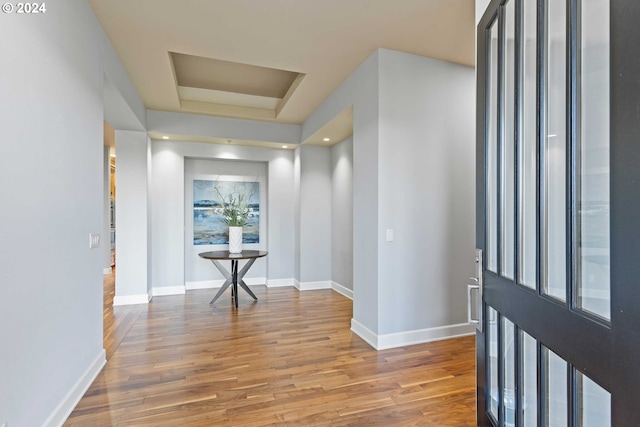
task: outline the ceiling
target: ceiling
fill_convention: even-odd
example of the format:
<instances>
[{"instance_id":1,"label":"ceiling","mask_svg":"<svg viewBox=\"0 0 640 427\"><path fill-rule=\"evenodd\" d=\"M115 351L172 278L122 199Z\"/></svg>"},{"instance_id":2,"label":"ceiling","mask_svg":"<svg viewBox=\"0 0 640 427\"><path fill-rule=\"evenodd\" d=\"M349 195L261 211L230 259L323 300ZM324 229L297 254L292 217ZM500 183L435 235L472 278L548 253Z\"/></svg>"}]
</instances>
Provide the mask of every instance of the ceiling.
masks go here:
<instances>
[{"instance_id":1,"label":"ceiling","mask_svg":"<svg viewBox=\"0 0 640 427\"><path fill-rule=\"evenodd\" d=\"M300 124L368 57L378 48L386 48L474 66L474 0L114 0L88 0L143 101L148 109ZM350 134L352 112L349 108L304 143L331 144ZM331 142L322 141L326 135L331 135ZM207 142L222 143L227 141L212 140Z\"/></svg>"}]
</instances>

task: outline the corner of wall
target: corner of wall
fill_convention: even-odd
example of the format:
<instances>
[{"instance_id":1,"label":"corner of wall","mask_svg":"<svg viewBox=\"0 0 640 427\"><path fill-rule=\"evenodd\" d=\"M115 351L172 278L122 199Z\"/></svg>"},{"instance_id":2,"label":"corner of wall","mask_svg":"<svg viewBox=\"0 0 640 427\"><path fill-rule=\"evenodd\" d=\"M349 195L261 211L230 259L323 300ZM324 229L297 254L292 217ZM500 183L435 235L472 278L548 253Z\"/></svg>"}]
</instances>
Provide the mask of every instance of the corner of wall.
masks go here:
<instances>
[{"instance_id":1,"label":"corner of wall","mask_svg":"<svg viewBox=\"0 0 640 427\"><path fill-rule=\"evenodd\" d=\"M295 285L295 279L293 278L289 278L285 279L271 279L267 280L267 287L269 288L282 287L294 287Z\"/></svg>"},{"instance_id":2,"label":"corner of wall","mask_svg":"<svg viewBox=\"0 0 640 427\"><path fill-rule=\"evenodd\" d=\"M139 304L148 304L152 297L152 295L148 293L143 294L131 295L118 296L118 295L114 296L113 306L134 305Z\"/></svg>"},{"instance_id":3,"label":"corner of wall","mask_svg":"<svg viewBox=\"0 0 640 427\"><path fill-rule=\"evenodd\" d=\"M45 426L62 426L98 375L106 363L106 352L103 348L94 360L76 382L43 424Z\"/></svg>"},{"instance_id":4,"label":"corner of wall","mask_svg":"<svg viewBox=\"0 0 640 427\"><path fill-rule=\"evenodd\" d=\"M351 330L376 350L382 350L439 341L471 335L475 335L475 326L470 324L458 324L420 330L406 331L399 333L379 335L369 329L353 318L351 324Z\"/></svg>"}]
</instances>

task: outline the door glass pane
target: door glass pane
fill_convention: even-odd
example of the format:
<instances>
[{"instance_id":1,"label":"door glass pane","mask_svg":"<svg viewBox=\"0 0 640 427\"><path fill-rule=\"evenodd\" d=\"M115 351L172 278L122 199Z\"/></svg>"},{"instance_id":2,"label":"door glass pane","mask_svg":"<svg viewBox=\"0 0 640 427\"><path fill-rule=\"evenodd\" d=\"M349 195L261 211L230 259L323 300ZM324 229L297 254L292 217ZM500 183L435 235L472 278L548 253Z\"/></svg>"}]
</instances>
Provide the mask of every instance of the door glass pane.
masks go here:
<instances>
[{"instance_id":1,"label":"door glass pane","mask_svg":"<svg viewBox=\"0 0 640 427\"><path fill-rule=\"evenodd\" d=\"M519 211L520 219L520 271L519 283L535 289L536 285L536 198L536 152L537 124L536 120L537 98L537 57L536 52L537 34L536 30L537 0L524 0L522 4L522 72L521 76L522 86L521 116L520 183L520 207Z\"/></svg>"},{"instance_id":2,"label":"door glass pane","mask_svg":"<svg viewBox=\"0 0 640 427\"><path fill-rule=\"evenodd\" d=\"M501 265L502 275L511 279L514 279L515 260L514 256L515 246L514 234L515 220L514 216L515 194L514 187L515 171L515 140L514 136L515 128L515 0L511 0L504 5L504 16L505 28L503 48L504 56L503 79L504 85L503 114L502 175L501 183L502 187L502 243L501 248L502 252Z\"/></svg>"},{"instance_id":3,"label":"door glass pane","mask_svg":"<svg viewBox=\"0 0 640 427\"><path fill-rule=\"evenodd\" d=\"M524 427L537 427L537 348L535 339L525 332L521 332L521 358L522 370L522 393L521 397L522 403L522 418Z\"/></svg>"},{"instance_id":4,"label":"door glass pane","mask_svg":"<svg viewBox=\"0 0 640 427\"><path fill-rule=\"evenodd\" d=\"M499 400L498 393L499 389L498 382L498 332L497 313L493 308L489 307L487 309L487 322L488 346L489 352L488 356L489 400L489 412L497 421L498 417L498 407Z\"/></svg>"},{"instance_id":5,"label":"door glass pane","mask_svg":"<svg viewBox=\"0 0 640 427\"><path fill-rule=\"evenodd\" d=\"M545 198L544 222L545 240L545 276L543 291L547 294L562 300L566 299L566 164L566 71L566 13L567 5L565 0L549 0L547 14L548 25L546 67L546 118L545 141Z\"/></svg>"},{"instance_id":6,"label":"door glass pane","mask_svg":"<svg viewBox=\"0 0 640 427\"><path fill-rule=\"evenodd\" d=\"M487 251L487 269L497 273L497 212L498 204L497 193L498 175L497 171L498 149L498 55L498 27L496 19L489 29L489 41L488 45L489 57L487 75L487 100L488 104L487 113L487 154L486 165L487 169L486 188L486 206L487 224L486 229L487 235L486 239Z\"/></svg>"},{"instance_id":7,"label":"door glass pane","mask_svg":"<svg viewBox=\"0 0 640 427\"><path fill-rule=\"evenodd\" d=\"M545 347L543 347L543 359L545 366L545 380L544 378L545 387L544 394L546 402L546 414L547 426L566 426L568 422L567 389L567 362Z\"/></svg>"},{"instance_id":8,"label":"door glass pane","mask_svg":"<svg viewBox=\"0 0 640 427\"><path fill-rule=\"evenodd\" d=\"M503 401L503 421L505 427L515 426L515 391L516 387L515 380L515 356L514 339L515 337L514 324L506 318L502 317L503 365L503 376L504 380Z\"/></svg>"},{"instance_id":9,"label":"door glass pane","mask_svg":"<svg viewBox=\"0 0 640 427\"><path fill-rule=\"evenodd\" d=\"M609 392L608 392L583 374L579 372L577 373L578 385L578 409L579 425L583 427L611 427L611 397Z\"/></svg>"},{"instance_id":10,"label":"door glass pane","mask_svg":"<svg viewBox=\"0 0 640 427\"><path fill-rule=\"evenodd\" d=\"M579 261L578 290L576 298L577 306L607 319L610 317L609 218L609 0L582 0L580 14L580 104L579 187Z\"/></svg>"}]
</instances>

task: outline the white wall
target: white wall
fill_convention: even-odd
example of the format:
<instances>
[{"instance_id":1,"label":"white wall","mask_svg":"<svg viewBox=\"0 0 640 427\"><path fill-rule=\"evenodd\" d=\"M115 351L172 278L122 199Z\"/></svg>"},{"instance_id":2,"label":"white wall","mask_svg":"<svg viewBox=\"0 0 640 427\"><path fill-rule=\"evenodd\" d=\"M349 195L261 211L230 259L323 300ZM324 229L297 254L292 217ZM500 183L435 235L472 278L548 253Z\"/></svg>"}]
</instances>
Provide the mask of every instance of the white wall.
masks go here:
<instances>
[{"instance_id":1,"label":"white wall","mask_svg":"<svg viewBox=\"0 0 640 427\"><path fill-rule=\"evenodd\" d=\"M377 336L378 326L378 226L378 113L379 104L378 59L379 51L376 51L347 78L334 93L309 116L302 126L302 139L307 138L318 130L326 123L353 104L353 216L359 220L353 223L353 310L352 329L362 336L367 336L370 343Z\"/></svg>"},{"instance_id":2,"label":"white wall","mask_svg":"<svg viewBox=\"0 0 640 427\"><path fill-rule=\"evenodd\" d=\"M293 285L293 261L294 255L293 226L294 201L293 188L293 151L240 146L185 142L160 141L153 140L152 145L152 182L151 187L152 211L152 268L151 279L153 291L155 295L183 292L185 285L185 158L190 159L241 160L247 162L262 162L267 164L267 174L266 189L268 196L267 227L269 231L266 248L269 254L266 258L267 279L275 284ZM216 274L211 266L211 279ZM196 260L206 265L206 260Z\"/></svg>"},{"instance_id":3,"label":"white wall","mask_svg":"<svg viewBox=\"0 0 640 427\"><path fill-rule=\"evenodd\" d=\"M353 166L353 138L350 137L331 147L331 192L332 196L331 207L331 270L333 282L349 290L353 291Z\"/></svg>"},{"instance_id":4,"label":"white wall","mask_svg":"<svg viewBox=\"0 0 640 427\"><path fill-rule=\"evenodd\" d=\"M380 334L385 334L462 324L466 323L466 283L474 272L475 220L475 181L474 68L383 49L380 54L380 160L379 164L380 188L379 210L381 230L394 229L394 241L386 243L384 233L379 233Z\"/></svg>"},{"instance_id":5,"label":"white wall","mask_svg":"<svg viewBox=\"0 0 640 427\"><path fill-rule=\"evenodd\" d=\"M198 254L202 252L220 250L227 250L228 244L208 245L193 245L193 183L194 179L209 180L259 182L260 188L259 198L253 201L260 201L259 243L249 244L244 242L243 249L254 250L266 250L268 235L267 225L268 219L267 176L267 162L248 162L233 160L219 160L185 159L185 204L185 232L184 236L185 258L185 280L188 288L203 287L212 287L211 281L216 281L217 286L225 282L223 277L210 261L199 258ZM266 258L258 258L245 277L247 283L251 285L251 278L264 279L267 275L267 263Z\"/></svg>"},{"instance_id":6,"label":"white wall","mask_svg":"<svg viewBox=\"0 0 640 427\"><path fill-rule=\"evenodd\" d=\"M103 74L116 75L117 86L128 80L89 6L83 1L66 1L48 5L46 14L34 16L3 14L0 29L0 48L4 63L0 70L0 171L0 198L5 208L0 211L0 326L0 423L7 422L9 426L60 425L105 362L102 334L102 248L89 249L89 233L103 233ZM102 244L108 244L108 236L102 236Z\"/></svg>"},{"instance_id":7,"label":"white wall","mask_svg":"<svg viewBox=\"0 0 640 427\"><path fill-rule=\"evenodd\" d=\"M295 150L294 157L294 278L299 281L300 275L300 235L301 213L301 184L300 180L301 174L301 161L300 146Z\"/></svg>"},{"instance_id":8,"label":"white wall","mask_svg":"<svg viewBox=\"0 0 640 427\"><path fill-rule=\"evenodd\" d=\"M140 102L135 105L128 104L128 99L138 95L132 85L122 88L113 83L110 75L105 72L104 77L103 91L104 113L104 119L116 129L122 130L145 131L145 110L144 105ZM116 81L120 81L127 76L120 76L115 78ZM113 56L112 60L117 61L117 57ZM109 43L106 39L104 43Z\"/></svg>"},{"instance_id":9,"label":"white wall","mask_svg":"<svg viewBox=\"0 0 640 427\"><path fill-rule=\"evenodd\" d=\"M268 277L270 286L293 285L294 234L292 225L294 221L294 185L293 178L294 174L293 155L291 151L274 150L271 154L272 156L268 162L268 201L269 205L267 227L268 233L268 251L275 256L267 256Z\"/></svg>"},{"instance_id":10,"label":"white wall","mask_svg":"<svg viewBox=\"0 0 640 427\"><path fill-rule=\"evenodd\" d=\"M151 144L152 155L151 172L152 179L150 184L151 202L150 206L152 221L151 227L152 261L152 268L150 281L152 288L161 287L184 287L184 255L183 232L185 222L183 205L184 201L184 156L180 151L175 149L176 143L164 144L154 140Z\"/></svg>"},{"instance_id":11,"label":"white wall","mask_svg":"<svg viewBox=\"0 0 640 427\"><path fill-rule=\"evenodd\" d=\"M147 186L147 190L146 194L147 198L147 208L146 212L147 222L146 221L147 229L147 239L146 243L147 247L147 258L146 262L147 270L147 294L152 296L152 283L151 279L153 254L152 239L151 240L152 232L152 219L153 221L151 205L152 207L151 185L153 176L152 151L151 139L147 137L147 167L146 172Z\"/></svg>"},{"instance_id":12,"label":"white wall","mask_svg":"<svg viewBox=\"0 0 640 427\"><path fill-rule=\"evenodd\" d=\"M467 279L474 270L474 131L474 73L472 68L388 50L379 49L364 63L302 124L303 139L314 133L326 122L352 104L354 109L353 138L353 273L354 315L352 329L377 349L449 337L474 331L466 322L466 300L464 292ZM394 242L385 242L386 229L394 229Z\"/></svg>"},{"instance_id":13,"label":"white wall","mask_svg":"<svg viewBox=\"0 0 640 427\"><path fill-rule=\"evenodd\" d=\"M114 305L141 303L147 303L149 299L148 290L148 221L148 188L147 177L148 148L149 140L145 132L115 130L116 169L117 173L116 209L116 268Z\"/></svg>"},{"instance_id":14,"label":"white wall","mask_svg":"<svg viewBox=\"0 0 640 427\"><path fill-rule=\"evenodd\" d=\"M284 144L300 144L300 125L241 119L208 116L204 115L147 110L147 127L149 132L179 135L189 135L195 137L210 137L226 139L247 140L276 142Z\"/></svg>"},{"instance_id":15,"label":"white wall","mask_svg":"<svg viewBox=\"0 0 640 427\"><path fill-rule=\"evenodd\" d=\"M331 283L331 148L318 146L303 146L298 148L300 170L299 181L299 201L300 205L299 230L299 275L295 277L301 290L319 287L330 287Z\"/></svg>"}]
</instances>

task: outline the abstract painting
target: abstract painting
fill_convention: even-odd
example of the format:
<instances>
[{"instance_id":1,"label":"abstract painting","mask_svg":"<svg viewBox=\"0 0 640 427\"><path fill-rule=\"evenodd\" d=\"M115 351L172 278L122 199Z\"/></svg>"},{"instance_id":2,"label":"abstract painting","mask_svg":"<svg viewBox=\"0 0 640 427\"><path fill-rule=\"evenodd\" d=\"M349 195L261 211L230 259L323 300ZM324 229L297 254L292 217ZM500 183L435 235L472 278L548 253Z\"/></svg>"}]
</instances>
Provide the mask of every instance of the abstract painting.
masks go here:
<instances>
[{"instance_id":1,"label":"abstract painting","mask_svg":"<svg viewBox=\"0 0 640 427\"><path fill-rule=\"evenodd\" d=\"M247 222L243 229L243 243L259 243L260 203L259 182L233 181L193 180L193 245L205 245L228 244L228 226L224 221L222 214L223 198L228 201L230 196L236 198L241 195L248 203L248 215Z\"/></svg>"}]
</instances>

